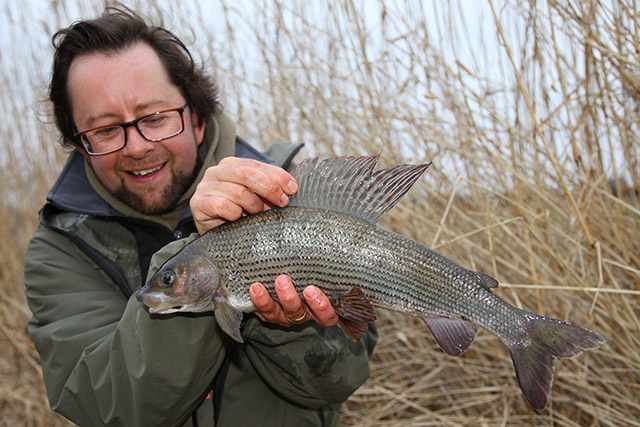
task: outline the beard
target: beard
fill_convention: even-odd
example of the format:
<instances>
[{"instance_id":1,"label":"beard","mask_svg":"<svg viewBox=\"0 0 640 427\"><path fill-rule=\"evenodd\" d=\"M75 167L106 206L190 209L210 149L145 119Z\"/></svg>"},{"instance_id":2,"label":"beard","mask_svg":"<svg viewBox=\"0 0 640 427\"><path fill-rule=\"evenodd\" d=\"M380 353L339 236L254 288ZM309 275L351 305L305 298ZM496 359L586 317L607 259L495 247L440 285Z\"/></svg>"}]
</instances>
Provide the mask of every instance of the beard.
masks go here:
<instances>
[{"instance_id":1,"label":"beard","mask_svg":"<svg viewBox=\"0 0 640 427\"><path fill-rule=\"evenodd\" d=\"M159 215L167 213L174 209L180 199L193 183L202 166L202 162L198 157L195 166L190 173L185 173L179 170L171 170L171 182L164 188L162 196L159 201L151 202L147 201L138 193L132 191L122 184L111 194L117 199L126 204L135 210L145 215Z\"/></svg>"}]
</instances>

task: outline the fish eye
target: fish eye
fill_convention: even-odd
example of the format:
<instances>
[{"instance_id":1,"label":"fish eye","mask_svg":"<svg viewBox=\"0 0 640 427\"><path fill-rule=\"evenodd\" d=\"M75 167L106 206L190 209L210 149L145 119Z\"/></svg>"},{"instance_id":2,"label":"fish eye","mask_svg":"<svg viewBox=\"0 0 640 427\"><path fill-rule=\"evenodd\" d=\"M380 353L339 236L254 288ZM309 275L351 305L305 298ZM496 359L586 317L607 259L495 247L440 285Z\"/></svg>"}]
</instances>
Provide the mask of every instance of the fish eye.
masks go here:
<instances>
[{"instance_id":1,"label":"fish eye","mask_svg":"<svg viewBox=\"0 0 640 427\"><path fill-rule=\"evenodd\" d=\"M161 277L161 284L164 286L169 286L173 284L176 278L176 273L173 271L169 270L169 271L164 272Z\"/></svg>"}]
</instances>

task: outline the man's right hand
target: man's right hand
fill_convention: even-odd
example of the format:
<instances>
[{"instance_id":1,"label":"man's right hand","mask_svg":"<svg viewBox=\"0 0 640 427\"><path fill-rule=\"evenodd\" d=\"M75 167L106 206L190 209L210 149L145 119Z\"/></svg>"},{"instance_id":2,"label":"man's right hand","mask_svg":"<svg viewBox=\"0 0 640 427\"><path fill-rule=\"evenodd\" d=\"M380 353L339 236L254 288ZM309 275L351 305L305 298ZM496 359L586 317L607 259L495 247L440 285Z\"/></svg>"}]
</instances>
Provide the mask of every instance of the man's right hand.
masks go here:
<instances>
[{"instance_id":1,"label":"man's right hand","mask_svg":"<svg viewBox=\"0 0 640 427\"><path fill-rule=\"evenodd\" d=\"M291 175L280 167L245 158L229 157L222 159L217 165L207 169L190 202L190 207L198 232L202 234L210 229L227 221L233 221L248 213L257 213L275 206L282 207L288 205L288 196L295 194L298 188L297 184Z\"/></svg>"}]
</instances>

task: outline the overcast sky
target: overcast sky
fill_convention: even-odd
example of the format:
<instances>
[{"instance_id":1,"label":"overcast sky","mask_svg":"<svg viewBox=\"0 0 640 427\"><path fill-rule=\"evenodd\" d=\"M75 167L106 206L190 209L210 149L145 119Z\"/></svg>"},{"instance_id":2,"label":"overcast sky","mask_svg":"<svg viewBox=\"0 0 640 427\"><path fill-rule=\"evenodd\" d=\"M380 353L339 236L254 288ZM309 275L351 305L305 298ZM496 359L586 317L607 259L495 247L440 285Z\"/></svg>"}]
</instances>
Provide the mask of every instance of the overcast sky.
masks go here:
<instances>
[{"instance_id":1,"label":"overcast sky","mask_svg":"<svg viewBox=\"0 0 640 427\"><path fill-rule=\"evenodd\" d=\"M79 19L97 16L104 6L104 0L32 0L28 1L0 0L0 113L6 118L0 121L0 144L13 144L17 151L37 145L38 134L34 132L32 124L44 118L41 100L45 97L52 57L51 36L55 31ZM497 38L495 23L488 1L473 0L445 1L417 0L404 2L388 1L383 4L390 9L399 7L406 18L414 7L419 9L426 22L425 26L430 38L446 61L454 67L462 66L481 78L469 78L468 85L481 84L483 79L492 80L507 87L514 85L513 71L507 62L504 50ZM123 1L148 13L149 5L158 4L163 11L167 26L181 38L194 42L190 46L194 52L211 56L210 36L216 43L224 44L227 36L222 21L221 2L210 0L160 0L153 2L138 0ZM494 0L507 36L514 47L515 62L519 64L520 47L529 42L523 30L525 26L522 15L515 14L501 1ZM235 28L255 25L266 5L273 5L269 0L226 1L233 6L234 12L226 15ZM369 0L354 0L355 7L363 17L369 32L369 52L373 59L384 52L376 52L381 1ZM305 20L321 19L327 8L327 0L292 0L284 5L304 5ZM235 31L243 62L251 64L252 55L258 55L257 48L249 36L243 41L243 31ZM234 112L233 99L225 99L225 106L230 113ZM548 75L539 77L554 80L554 67L549 63ZM574 56L581 54L564 48L578 65L582 62ZM195 37L184 28L183 22L191 22ZM543 0L535 4L544 14L547 9ZM563 49L563 34L558 34L559 49ZM504 108L505 117L514 113L513 108ZM225 80L218 81L224 93ZM515 0L509 4L516 5L523 3ZM298 19L293 13L290 19Z\"/></svg>"},{"instance_id":2,"label":"overcast sky","mask_svg":"<svg viewBox=\"0 0 640 427\"><path fill-rule=\"evenodd\" d=\"M37 103L45 96L52 58L51 36L56 30L77 20L98 15L105 2L96 0L34 0L26 1L0 0L0 65L2 90L0 94L2 113L19 111L21 119L25 125L36 119L37 111L43 108ZM483 22L492 23L492 18L486 3L473 0L464 0L452 3L453 10L449 17L437 16L443 9L440 3L424 2L425 15L431 22L427 26L434 39L443 44L451 44L451 48L443 50L444 54L469 66L476 63L486 66L497 63L487 54L479 58L473 44L482 44L487 36ZM186 17L198 16L193 24L196 34L195 43L190 47L197 52L207 51L206 38L197 36L201 30L213 33L216 40L224 40L226 36L223 25L219 25L218 18L221 14L220 2L192 0L169 1L161 0L156 2L162 8L169 27L181 37L190 38L190 33L172 24L184 22ZM250 25L250 22L241 22L260 12L260 1L236 1L230 2L238 12L229 16L240 20L233 25ZM361 0L354 2L373 27L380 16L380 2ZM255 48L248 41L243 47L242 55L249 62ZM138 0L127 0L125 4L142 6L143 11L152 3ZM464 31L446 38L447 29L452 24ZM306 2L320 11L326 7L326 1ZM36 137L23 128L27 140ZM9 138L2 138L1 144L9 143ZM464 26L454 21L464 19ZM387 2L392 9L396 2ZM199 29L200 24L206 26L206 30ZM6 136L5 121L2 131Z\"/></svg>"}]
</instances>

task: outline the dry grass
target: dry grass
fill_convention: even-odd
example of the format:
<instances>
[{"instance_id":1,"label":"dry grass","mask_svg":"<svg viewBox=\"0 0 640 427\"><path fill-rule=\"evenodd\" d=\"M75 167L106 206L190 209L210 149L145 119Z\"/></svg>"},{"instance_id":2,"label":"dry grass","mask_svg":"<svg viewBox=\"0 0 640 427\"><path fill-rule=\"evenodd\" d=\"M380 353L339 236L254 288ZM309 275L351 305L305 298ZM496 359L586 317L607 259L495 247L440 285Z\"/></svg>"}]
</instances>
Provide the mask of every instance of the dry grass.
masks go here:
<instances>
[{"instance_id":1,"label":"dry grass","mask_svg":"<svg viewBox=\"0 0 640 427\"><path fill-rule=\"evenodd\" d=\"M239 132L251 141L305 140L308 155L382 153L382 165L433 160L434 164L399 206L382 220L382 225L429 245L465 266L489 273L502 281L498 293L518 306L593 329L607 338L607 344L574 360L559 360L550 407L538 414L529 410L519 391L507 349L493 335L481 331L470 350L460 358L450 358L439 350L421 321L384 311L378 323L381 339L371 363L373 376L344 406L343 423L357 426L432 425L640 425L640 205L637 194L640 187L640 21L635 1L625 1L475 3L476 15L462 14L458 4L370 2L367 14L356 1L343 0L316 7L306 2L261 2L258 14L225 1L221 16L208 13L184 15L189 2L169 8L167 24L184 31L184 21L195 30L196 48L218 76L225 104L239 124ZM65 155L48 149L26 156L19 143L25 129L17 126L2 133L2 170L0 242L0 285L0 425L61 425L65 422L48 411L36 354L24 331L29 315L22 294L22 259L28 238L36 225L35 215ZM44 148L52 144L51 128L40 126L36 136ZM206 30L214 23L226 32L226 41ZM2 87L13 86L4 72Z\"/></svg>"}]
</instances>

